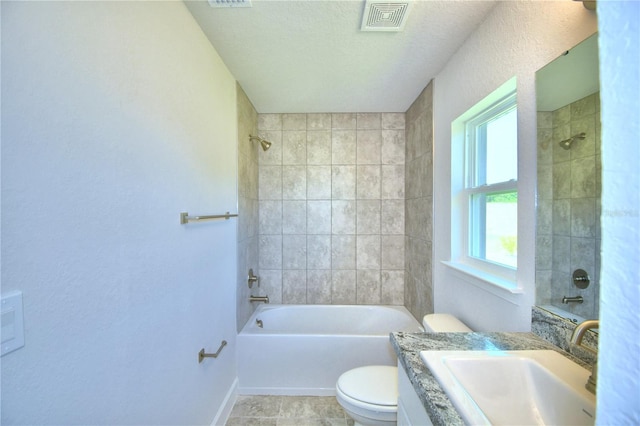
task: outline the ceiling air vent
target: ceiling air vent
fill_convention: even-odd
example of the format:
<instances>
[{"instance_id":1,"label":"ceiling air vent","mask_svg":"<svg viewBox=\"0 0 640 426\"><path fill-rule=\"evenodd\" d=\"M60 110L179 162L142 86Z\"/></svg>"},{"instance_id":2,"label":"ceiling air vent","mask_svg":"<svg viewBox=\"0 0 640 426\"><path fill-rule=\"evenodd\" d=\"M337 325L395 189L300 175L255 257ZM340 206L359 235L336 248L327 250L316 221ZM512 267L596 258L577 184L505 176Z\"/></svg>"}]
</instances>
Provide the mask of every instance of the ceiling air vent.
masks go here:
<instances>
[{"instance_id":1,"label":"ceiling air vent","mask_svg":"<svg viewBox=\"0 0 640 426\"><path fill-rule=\"evenodd\" d=\"M209 5L215 8L236 7L252 7L251 0L208 0Z\"/></svg>"},{"instance_id":2,"label":"ceiling air vent","mask_svg":"<svg viewBox=\"0 0 640 426\"><path fill-rule=\"evenodd\" d=\"M373 0L367 0L365 5L362 22L361 31L402 31L406 22L410 5L410 1L396 2L385 2Z\"/></svg>"}]
</instances>

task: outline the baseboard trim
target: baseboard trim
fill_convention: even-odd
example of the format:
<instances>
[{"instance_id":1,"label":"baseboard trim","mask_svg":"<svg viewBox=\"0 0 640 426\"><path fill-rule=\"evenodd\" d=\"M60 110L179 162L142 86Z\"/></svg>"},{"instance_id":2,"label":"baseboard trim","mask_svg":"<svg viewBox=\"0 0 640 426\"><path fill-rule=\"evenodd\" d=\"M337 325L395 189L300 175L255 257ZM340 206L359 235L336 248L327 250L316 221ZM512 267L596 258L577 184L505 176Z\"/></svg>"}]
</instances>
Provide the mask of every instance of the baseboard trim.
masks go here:
<instances>
[{"instance_id":1,"label":"baseboard trim","mask_svg":"<svg viewBox=\"0 0 640 426\"><path fill-rule=\"evenodd\" d=\"M238 378L236 377L228 391L218 411L211 424L211 426L220 426L225 425L230 415L238 395Z\"/></svg>"}]
</instances>

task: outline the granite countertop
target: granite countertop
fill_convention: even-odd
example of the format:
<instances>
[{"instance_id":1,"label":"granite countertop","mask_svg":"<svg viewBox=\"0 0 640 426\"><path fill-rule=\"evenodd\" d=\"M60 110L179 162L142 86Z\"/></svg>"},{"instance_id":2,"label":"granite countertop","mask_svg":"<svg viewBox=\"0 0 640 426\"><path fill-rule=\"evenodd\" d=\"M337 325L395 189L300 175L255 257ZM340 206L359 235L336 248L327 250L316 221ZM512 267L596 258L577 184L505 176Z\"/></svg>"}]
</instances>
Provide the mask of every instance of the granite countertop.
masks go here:
<instances>
[{"instance_id":1,"label":"granite countertop","mask_svg":"<svg viewBox=\"0 0 640 426\"><path fill-rule=\"evenodd\" d=\"M395 332L390 335L391 343L418 396L423 404L434 426L464 425L462 419L444 391L430 371L421 360L419 353L426 350L485 350L489 351L502 350L554 350L561 353L583 367L590 368L588 364L555 346L532 333L495 332L485 333L417 333Z\"/></svg>"}]
</instances>

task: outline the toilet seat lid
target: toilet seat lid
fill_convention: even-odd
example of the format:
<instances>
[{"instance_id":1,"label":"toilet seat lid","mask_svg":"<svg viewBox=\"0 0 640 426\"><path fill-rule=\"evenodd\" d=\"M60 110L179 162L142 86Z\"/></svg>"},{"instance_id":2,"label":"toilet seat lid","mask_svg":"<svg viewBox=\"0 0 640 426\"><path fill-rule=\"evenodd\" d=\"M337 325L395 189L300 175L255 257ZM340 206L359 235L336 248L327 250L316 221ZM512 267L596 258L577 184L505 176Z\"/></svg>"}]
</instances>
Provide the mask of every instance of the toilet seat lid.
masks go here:
<instances>
[{"instance_id":1,"label":"toilet seat lid","mask_svg":"<svg viewBox=\"0 0 640 426\"><path fill-rule=\"evenodd\" d=\"M473 331L469 328L457 318L451 314L437 313L424 315L422 323L426 332L471 332Z\"/></svg>"},{"instance_id":2,"label":"toilet seat lid","mask_svg":"<svg viewBox=\"0 0 640 426\"><path fill-rule=\"evenodd\" d=\"M340 391L349 397L370 404L384 406L397 406L398 398L398 388L397 367L391 366L366 366L350 370L342 374L338 380L337 385Z\"/></svg>"}]
</instances>

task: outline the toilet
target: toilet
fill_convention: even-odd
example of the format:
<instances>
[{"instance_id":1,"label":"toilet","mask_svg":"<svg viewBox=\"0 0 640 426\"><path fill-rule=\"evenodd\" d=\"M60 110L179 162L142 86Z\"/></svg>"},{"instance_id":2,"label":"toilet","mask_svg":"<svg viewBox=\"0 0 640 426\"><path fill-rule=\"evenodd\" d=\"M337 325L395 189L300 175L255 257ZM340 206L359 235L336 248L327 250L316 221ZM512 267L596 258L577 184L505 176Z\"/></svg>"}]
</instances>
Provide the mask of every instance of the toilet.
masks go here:
<instances>
[{"instance_id":1,"label":"toilet","mask_svg":"<svg viewBox=\"0 0 640 426\"><path fill-rule=\"evenodd\" d=\"M395 425L397 418L398 384L398 372L396 366L388 366L374 365L355 368L344 373L339 378L336 385L336 399L346 412L355 422L355 426L363 425ZM454 316L449 314L429 314L424 316L422 323L426 332L472 332L469 328Z\"/></svg>"}]
</instances>

